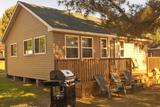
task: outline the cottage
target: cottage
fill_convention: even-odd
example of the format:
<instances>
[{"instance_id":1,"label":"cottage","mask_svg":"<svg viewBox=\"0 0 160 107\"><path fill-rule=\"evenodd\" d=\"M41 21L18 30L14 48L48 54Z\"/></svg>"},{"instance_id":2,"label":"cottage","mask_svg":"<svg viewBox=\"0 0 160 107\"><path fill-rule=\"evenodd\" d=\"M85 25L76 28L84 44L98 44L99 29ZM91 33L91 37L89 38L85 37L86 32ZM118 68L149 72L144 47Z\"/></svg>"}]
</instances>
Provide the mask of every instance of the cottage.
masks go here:
<instances>
[{"instance_id":1,"label":"cottage","mask_svg":"<svg viewBox=\"0 0 160 107\"><path fill-rule=\"evenodd\" d=\"M5 43L6 51L6 74L12 76L27 78L30 78L38 80L49 80L49 75L51 70L56 69L69 69L73 71L77 77L79 77L81 80L80 86L77 88L81 91L85 91L81 88L95 86L91 82L94 80L94 75L99 73L108 75L110 71L112 66L114 66L122 70L129 68L132 68L132 58L134 63L138 70L142 72L146 72L147 40L143 39L136 39L130 40L126 37L122 37L116 36L116 32L112 29L105 29L101 24L100 20L93 17L89 17L85 18L78 14L70 14L65 11L58 10L51 8L41 6L33 5L22 2L18 2L16 8L3 37L3 42ZM89 86L85 85L87 82L91 83Z\"/></svg>"}]
</instances>

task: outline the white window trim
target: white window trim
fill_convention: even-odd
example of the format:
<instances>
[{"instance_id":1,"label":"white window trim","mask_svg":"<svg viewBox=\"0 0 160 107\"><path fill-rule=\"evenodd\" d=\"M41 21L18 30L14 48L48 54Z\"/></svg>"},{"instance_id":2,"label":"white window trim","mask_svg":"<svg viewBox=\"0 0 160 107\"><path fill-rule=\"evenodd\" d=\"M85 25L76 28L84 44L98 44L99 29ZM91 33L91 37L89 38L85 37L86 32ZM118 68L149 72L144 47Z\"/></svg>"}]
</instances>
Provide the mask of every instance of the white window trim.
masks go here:
<instances>
[{"instance_id":1,"label":"white window trim","mask_svg":"<svg viewBox=\"0 0 160 107\"><path fill-rule=\"evenodd\" d=\"M80 40L79 42L79 36L77 35L67 35L69 34L65 35L65 59L80 59L80 49L79 44ZM77 58L67 58L66 52L67 54L67 48L77 48L77 47L70 46L66 46L67 41L66 43L67 39L66 41L67 36L70 37L74 37L78 38L78 56Z\"/></svg>"},{"instance_id":2,"label":"white window trim","mask_svg":"<svg viewBox=\"0 0 160 107\"><path fill-rule=\"evenodd\" d=\"M41 55L46 54L47 46L46 47L47 42L46 39L46 35L44 35L40 36L34 37L34 47L33 45L34 51L34 55ZM43 38L44 36L45 40L45 52L43 52L35 53L35 39Z\"/></svg>"},{"instance_id":3,"label":"white window trim","mask_svg":"<svg viewBox=\"0 0 160 107\"><path fill-rule=\"evenodd\" d=\"M110 56L110 50L108 44L109 46L109 42L108 38L100 38L100 54L102 59L109 58ZM103 57L102 54L102 49L106 49L108 52L108 56L107 57ZM103 48L101 44L101 40L106 40L107 42L107 43L106 46L107 44L106 48Z\"/></svg>"},{"instance_id":4,"label":"white window trim","mask_svg":"<svg viewBox=\"0 0 160 107\"><path fill-rule=\"evenodd\" d=\"M17 57L17 43L11 43L10 45L10 57ZM11 55L12 52L11 51L12 51L11 48L12 45L16 45L16 55L14 56Z\"/></svg>"},{"instance_id":5,"label":"white window trim","mask_svg":"<svg viewBox=\"0 0 160 107\"><path fill-rule=\"evenodd\" d=\"M136 54L139 54L140 52L140 48L139 43L134 43L134 50Z\"/></svg>"},{"instance_id":6,"label":"white window trim","mask_svg":"<svg viewBox=\"0 0 160 107\"><path fill-rule=\"evenodd\" d=\"M120 58L125 58L124 53L123 54L123 56L121 56L121 51L124 50L122 51L125 52L124 47L125 41L119 41L120 47ZM120 42L123 42L123 48L121 48L121 46Z\"/></svg>"},{"instance_id":7,"label":"white window trim","mask_svg":"<svg viewBox=\"0 0 160 107\"><path fill-rule=\"evenodd\" d=\"M94 44L93 46L94 40L93 42L93 37L83 36L81 36L81 58L84 59L93 59L94 57ZM92 39L92 47L83 47L82 44L82 40L83 38L87 38ZM92 49L92 57L83 57L83 49Z\"/></svg>"},{"instance_id":8,"label":"white window trim","mask_svg":"<svg viewBox=\"0 0 160 107\"><path fill-rule=\"evenodd\" d=\"M33 40L34 39L31 38L23 40L23 56L29 56L33 55ZM24 43L25 41L29 41L30 39L32 42L32 54L25 54L24 51Z\"/></svg>"}]
</instances>

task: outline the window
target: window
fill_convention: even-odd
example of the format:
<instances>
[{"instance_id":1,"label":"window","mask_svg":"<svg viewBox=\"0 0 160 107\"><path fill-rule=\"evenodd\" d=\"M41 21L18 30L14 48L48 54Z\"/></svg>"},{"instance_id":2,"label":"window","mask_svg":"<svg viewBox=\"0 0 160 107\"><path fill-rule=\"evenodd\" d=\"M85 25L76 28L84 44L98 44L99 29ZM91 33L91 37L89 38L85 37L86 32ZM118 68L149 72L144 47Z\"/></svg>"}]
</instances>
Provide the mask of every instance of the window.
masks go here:
<instances>
[{"instance_id":1,"label":"window","mask_svg":"<svg viewBox=\"0 0 160 107\"><path fill-rule=\"evenodd\" d=\"M81 40L81 45L82 51L81 49L82 53L82 58L93 58L93 38L91 37L82 37Z\"/></svg>"},{"instance_id":2,"label":"window","mask_svg":"<svg viewBox=\"0 0 160 107\"><path fill-rule=\"evenodd\" d=\"M33 46L32 39L26 39L28 40L24 40L23 44L24 46L24 55L32 55L33 53Z\"/></svg>"},{"instance_id":3,"label":"window","mask_svg":"<svg viewBox=\"0 0 160 107\"><path fill-rule=\"evenodd\" d=\"M139 47L138 43L135 43L134 46L134 50L137 55L139 52Z\"/></svg>"},{"instance_id":4,"label":"window","mask_svg":"<svg viewBox=\"0 0 160 107\"><path fill-rule=\"evenodd\" d=\"M115 58L120 58L120 42L117 40L115 40Z\"/></svg>"},{"instance_id":5,"label":"window","mask_svg":"<svg viewBox=\"0 0 160 107\"><path fill-rule=\"evenodd\" d=\"M109 48L108 44L109 46L108 41L108 39L107 38L103 38L100 40L101 50L101 56L102 58L106 58L109 57L109 51L108 46Z\"/></svg>"},{"instance_id":6,"label":"window","mask_svg":"<svg viewBox=\"0 0 160 107\"><path fill-rule=\"evenodd\" d=\"M34 53L37 54L45 54L46 52L46 40L45 36L42 36L34 38L34 42L35 46Z\"/></svg>"},{"instance_id":7,"label":"window","mask_svg":"<svg viewBox=\"0 0 160 107\"><path fill-rule=\"evenodd\" d=\"M16 57L17 55L17 44L15 43L10 45L11 53L10 52L11 56L12 57Z\"/></svg>"},{"instance_id":8,"label":"window","mask_svg":"<svg viewBox=\"0 0 160 107\"><path fill-rule=\"evenodd\" d=\"M65 51L65 57L68 58L72 59L79 58L79 37L78 36L70 35L66 35L65 38L65 48L66 46Z\"/></svg>"},{"instance_id":9,"label":"window","mask_svg":"<svg viewBox=\"0 0 160 107\"><path fill-rule=\"evenodd\" d=\"M120 56L123 57L124 57L124 41L120 41Z\"/></svg>"},{"instance_id":10,"label":"window","mask_svg":"<svg viewBox=\"0 0 160 107\"><path fill-rule=\"evenodd\" d=\"M141 43L139 46L139 50L141 54L142 53L145 51L145 47L144 44Z\"/></svg>"},{"instance_id":11,"label":"window","mask_svg":"<svg viewBox=\"0 0 160 107\"><path fill-rule=\"evenodd\" d=\"M111 58L115 58L115 40L110 40L110 56Z\"/></svg>"}]
</instances>

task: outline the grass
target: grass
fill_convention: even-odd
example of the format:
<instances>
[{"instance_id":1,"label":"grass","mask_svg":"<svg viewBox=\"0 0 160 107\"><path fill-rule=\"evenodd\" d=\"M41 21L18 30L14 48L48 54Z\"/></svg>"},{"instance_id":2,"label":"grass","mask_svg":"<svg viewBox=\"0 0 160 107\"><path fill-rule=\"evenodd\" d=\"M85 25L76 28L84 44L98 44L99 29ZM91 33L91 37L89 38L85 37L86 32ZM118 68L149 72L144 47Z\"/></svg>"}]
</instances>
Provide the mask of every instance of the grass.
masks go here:
<instances>
[{"instance_id":1,"label":"grass","mask_svg":"<svg viewBox=\"0 0 160 107\"><path fill-rule=\"evenodd\" d=\"M14 80L4 78L4 72L3 74L1 70L0 77L0 107L31 107L33 106L38 107L46 107L47 104L49 104L49 94L47 90L48 89L42 88L37 88L36 86L29 84L22 84L22 82L12 81Z\"/></svg>"},{"instance_id":2,"label":"grass","mask_svg":"<svg viewBox=\"0 0 160 107\"><path fill-rule=\"evenodd\" d=\"M22 84L22 82L14 81L12 79L4 78L4 73L1 72L0 75L0 107L49 107L50 99L48 91L44 87L38 88L36 86L29 84ZM118 96L120 97L115 97L111 100L109 100L105 97L95 97L79 99L78 98L76 107L117 107L117 105L120 107L159 107L160 104L159 99L160 101L160 86L156 87L154 87L150 89L141 90L137 90L135 93L131 93L126 95Z\"/></svg>"},{"instance_id":3,"label":"grass","mask_svg":"<svg viewBox=\"0 0 160 107\"><path fill-rule=\"evenodd\" d=\"M22 84L22 82L14 81L12 79L6 78L4 76L4 62L0 62L0 107L49 107L50 102L50 98L49 93L47 88L41 87L37 88L34 84ZM159 86L149 88L149 89L138 90L135 92L131 93L127 93L127 95L123 95L118 97L115 97L111 100L109 100L105 97L95 97L79 99L78 98L76 107L117 107L117 105L120 107L159 107L160 103L160 85L157 85Z\"/></svg>"}]
</instances>

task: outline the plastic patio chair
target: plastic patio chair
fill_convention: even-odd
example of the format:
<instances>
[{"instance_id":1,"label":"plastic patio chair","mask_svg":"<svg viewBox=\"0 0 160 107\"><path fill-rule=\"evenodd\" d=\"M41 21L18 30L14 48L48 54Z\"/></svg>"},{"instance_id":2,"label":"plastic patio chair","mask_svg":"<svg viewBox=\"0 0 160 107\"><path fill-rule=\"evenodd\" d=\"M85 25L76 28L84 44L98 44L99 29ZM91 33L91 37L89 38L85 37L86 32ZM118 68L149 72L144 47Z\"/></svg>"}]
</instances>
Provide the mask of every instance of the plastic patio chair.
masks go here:
<instances>
[{"instance_id":1,"label":"plastic patio chair","mask_svg":"<svg viewBox=\"0 0 160 107\"><path fill-rule=\"evenodd\" d=\"M108 81L105 80L103 75L99 75L101 74L97 75L96 74L95 79L97 83L100 88L101 92L105 94L108 94L108 98L111 99L112 97L112 93L110 87L110 83L109 85Z\"/></svg>"},{"instance_id":2,"label":"plastic patio chair","mask_svg":"<svg viewBox=\"0 0 160 107\"><path fill-rule=\"evenodd\" d=\"M129 70L125 70L124 72L123 70L123 74L125 79L125 84L131 85L133 90L134 88L138 87L142 87L143 89L143 84L140 79L134 79L136 78L133 79L130 71Z\"/></svg>"},{"instance_id":3,"label":"plastic patio chair","mask_svg":"<svg viewBox=\"0 0 160 107\"><path fill-rule=\"evenodd\" d=\"M126 94L126 87L124 83L122 81L119 75L117 75L119 74L115 72L111 72L110 74L112 82L113 83L115 92L124 92L122 93Z\"/></svg>"}]
</instances>

